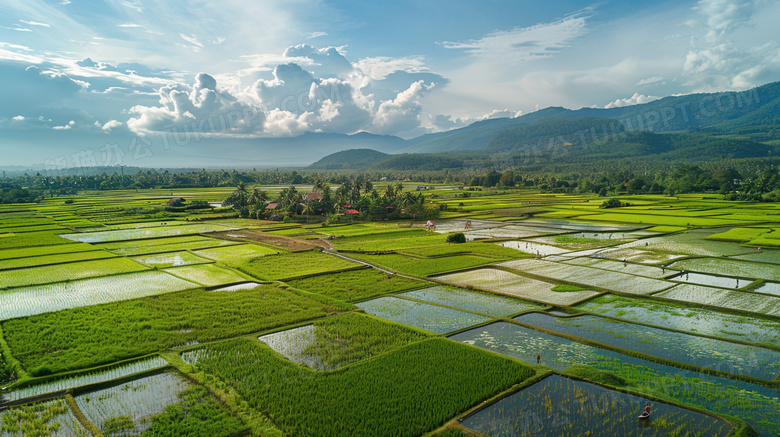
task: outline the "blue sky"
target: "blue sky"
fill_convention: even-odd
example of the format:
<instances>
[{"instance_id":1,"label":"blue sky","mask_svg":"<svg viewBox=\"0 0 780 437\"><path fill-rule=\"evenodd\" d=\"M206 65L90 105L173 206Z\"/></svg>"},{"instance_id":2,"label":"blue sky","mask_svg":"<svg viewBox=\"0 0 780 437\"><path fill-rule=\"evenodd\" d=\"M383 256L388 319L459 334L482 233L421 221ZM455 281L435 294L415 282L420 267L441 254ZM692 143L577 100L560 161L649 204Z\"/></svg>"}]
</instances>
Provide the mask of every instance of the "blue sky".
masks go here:
<instances>
[{"instance_id":1,"label":"blue sky","mask_svg":"<svg viewBox=\"0 0 780 437\"><path fill-rule=\"evenodd\" d=\"M487 117L513 117L546 107L607 107L647 102L666 95L744 89L779 80L780 50L776 37L780 3L768 0L629 1L422 1L371 2L354 0L332 1L321 0L186 2L131 0L5 0L0 6L0 138L4 165L75 164L73 156L87 149L111 151L111 144L121 144L128 156L141 147L162 148L159 133L182 127L198 130L204 144L267 137L296 136L308 132L354 133L362 131L410 138L427 133L456 128ZM214 129L215 120L228 127ZM160 161L148 160L148 165L164 165Z\"/></svg>"}]
</instances>

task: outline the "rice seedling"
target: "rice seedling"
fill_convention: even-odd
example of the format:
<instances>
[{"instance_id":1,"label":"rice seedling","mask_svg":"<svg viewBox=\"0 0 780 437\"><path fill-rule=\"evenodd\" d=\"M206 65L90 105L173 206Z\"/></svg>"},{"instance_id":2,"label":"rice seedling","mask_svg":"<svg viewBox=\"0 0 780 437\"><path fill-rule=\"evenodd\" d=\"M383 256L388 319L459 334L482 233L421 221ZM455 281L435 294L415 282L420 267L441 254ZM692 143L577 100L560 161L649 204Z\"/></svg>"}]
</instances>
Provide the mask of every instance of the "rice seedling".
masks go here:
<instances>
[{"instance_id":1,"label":"rice seedling","mask_svg":"<svg viewBox=\"0 0 780 437\"><path fill-rule=\"evenodd\" d=\"M504 317L527 311L544 309L543 305L495 295L470 291L454 287L437 286L404 293L397 296L455 308L467 311L486 315L492 317Z\"/></svg>"},{"instance_id":2,"label":"rice seedling","mask_svg":"<svg viewBox=\"0 0 780 437\"><path fill-rule=\"evenodd\" d=\"M62 399L15 407L0 412L0 422L2 426L0 430L0 436L7 437L89 437L90 435L82 426Z\"/></svg>"},{"instance_id":3,"label":"rice seedling","mask_svg":"<svg viewBox=\"0 0 780 437\"><path fill-rule=\"evenodd\" d=\"M245 260L258 257L280 253L280 250L252 244L244 244L227 247L214 248L195 251L195 253L206 258L220 262L227 265L236 265Z\"/></svg>"},{"instance_id":4,"label":"rice seedling","mask_svg":"<svg viewBox=\"0 0 780 437\"><path fill-rule=\"evenodd\" d=\"M174 436L186 435L190 437L225 437L244 434L247 427L240 418L232 416L227 408L218 402L203 386L193 386L178 393L178 402L170 405L161 413L151 417L151 426L142 435L143 437Z\"/></svg>"},{"instance_id":5,"label":"rice seedling","mask_svg":"<svg viewBox=\"0 0 780 437\"><path fill-rule=\"evenodd\" d=\"M338 317L330 317L318 320L312 324L258 337L261 341L289 360L319 370L333 370L386 352L429 337L425 333L356 313L349 313Z\"/></svg>"},{"instance_id":6,"label":"rice seedling","mask_svg":"<svg viewBox=\"0 0 780 437\"><path fill-rule=\"evenodd\" d=\"M780 297L767 296L743 291L718 289L704 286L688 284L681 284L661 293L656 296L678 301L701 304L759 314L767 315L780 316Z\"/></svg>"},{"instance_id":7,"label":"rice seedling","mask_svg":"<svg viewBox=\"0 0 780 437\"><path fill-rule=\"evenodd\" d=\"M272 286L260 286L253 289L224 293L191 290L95 306L73 309L4 321L1 326L12 354L20 360L24 368L36 374L44 374L84 368L139 356L183 345L232 337L321 317L327 314L354 308L345 304L338 306L333 300L326 303L315 300L317 296L306 296Z\"/></svg>"},{"instance_id":8,"label":"rice seedling","mask_svg":"<svg viewBox=\"0 0 780 437\"><path fill-rule=\"evenodd\" d=\"M161 268L184 266L188 265L209 263L213 261L208 259L202 258L185 251L179 251L181 252L176 252L154 255L141 256L132 258L134 261L150 267Z\"/></svg>"},{"instance_id":9,"label":"rice seedling","mask_svg":"<svg viewBox=\"0 0 780 437\"><path fill-rule=\"evenodd\" d=\"M151 296L200 287L198 285L161 272L142 272L137 273L42 285L14 288L0 294L0 320L22 317L74 308Z\"/></svg>"},{"instance_id":10,"label":"rice seedling","mask_svg":"<svg viewBox=\"0 0 780 437\"><path fill-rule=\"evenodd\" d=\"M142 239L189 235L231 230L231 228L219 225L205 224L190 225L153 227L137 229L117 230L63 235L64 238L74 241L89 243L111 242Z\"/></svg>"},{"instance_id":11,"label":"rice seedling","mask_svg":"<svg viewBox=\"0 0 780 437\"><path fill-rule=\"evenodd\" d=\"M166 272L189 281L195 282L205 286L215 286L245 281L246 279L232 271L212 264L206 264L202 265L178 267L165 269Z\"/></svg>"},{"instance_id":12,"label":"rice seedling","mask_svg":"<svg viewBox=\"0 0 780 437\"><path fill-rule=\"evenodd\" d=\"M0 250L0 260L7 260L17 258L35 257L39 256L52 255L81 252L95 251L100 249L88 244L82 244L70 243L72 244L67 244L33 247L29 247L14 249L8 249Z\"/></svg>"},{"instance_id":13,"label":"rice seedling","mask_svg":"<svg viewBox=\"0 0 780 437\"><path fill-rule=\"evenodd\" d=\"M558 305L570 305L593 296L599 292L588 290L575 291L563 293L552 291L553 284L529 278L502 270L486 268L437 276L436 279L460 287L475 288L551 304Z\"/></svg>"},{"instance_id":14,"label":"rice seedling","mask_svg":"<svg viewBox=\"0 0 780 437\"><path fill-rule=\"evenodd\" d=\"M426 276L488 264L495 262L495 259L478 256L468 255L463 255L447 256L439 258L418 258L406 256L398 254L374 255L362 254L359 255L351 254L354 258L383 266L395 271L418 276Z\"/></svg>"},{"instance_id":15,"label":"rice seedling","mask_svg":"<svg viewBox=\"0 0 780 437\"><path fill-rule=\"evenodd\" d=\"M59 236L57 231L42 231L38 232L28 232L17 234L0 234L0 249L16 249L43 246L51 246L71 243L74 241Z\"/></svg>"},{"instance_id":16,"label":"rice seedling","mask_svg":"<svg viewBox=\"0 0 780 437\"><path fill-rule=\"evenodd\" d=\"M356 306L373 315L399 323L419 328L439 334L450 332L481 323L487 322L491 318L439 306L410 301L393 297L382 297L373 300L357 303Z\"/></svg>"},{"instance_id":17,"label":"rice seedling","mask_svg":"<svg viewBox=\"0 0 780 437\"><path fill-rule=\"evenodd\" d=\"M75 397L76 404L90 422L94 424L107 436L132 434L137 435L148 429L152 423L152 416L162 413L168 406L178 402L180 393L191 386L189 382L173 373L168 372L146 377L112 387L80 395ZM123 420L123 426L117 426L119 416L130 420Z\"/></svg>"},{"instance_id":18,"label":"rice seedling","mask_svg":"<svg viewBox=\"0 0 780 437\"><path fill-rule=\"evenodd\" d=\"M342 371L321 373L295 364L286 360L261 343L243 339L210 345L189 354L198 356L196 368L218 378L241 395L252 407L267 412L283 432L290 435L382 435L415 436L432 430L459 412L531 376L534 372L524 365L443 339L435 338L410 345L357 364Z\"/></svg>"},{"instance_id":19,"label":"rice seedling","mask_svg":"<svg viewBox=\"0 0 780 437\"><path fill-rule=\"evenodd\" d=\"M102 370L85 374L76 375L36 385L30 386L17 390L5 393L2 398L5 401L19 401L29 398L76 388L89 385L99 384L136 374L158 369L168 366L168 362L157 356L155 357L117 366L106 370Z\"/></svg>"},{"instance_id":20,"label":"rice seedling","mask_svg":"<svg viewBox=\"0 0 780 437\"><path fill-rule=\"evenodd\" d=\"M497 264L500 266L535 275L561 281L574 283L586 287L593 287L633 294L650 294L672 287L673 283L657 279L647 278L619 272L607 272L603 270L589 267L569 265L543 260L519 260Z\"/></svg>"},{"instance_id":21,"label":"rice seedling","mask_svg":"<svg viewBox=\"0 0 780 437\"><path fill-rule=\"evenodd\" d=\"M514 318L519 322L625 349L669 360L706 368L716 368L720 370L770 380L776 378L780 365L780 352L759 347L740 344L675 332L587 315L571 318L561 318L539 313L529 313Z\"/></svg>"},{"instance_id":22,"label":"rice seedling","mask_svg":"<svg viewBox=\"0 0 780 437\"><path fill-rule=\"evenodd\" d=\"M61 282L100 276L106 276L144 271L150 269L126 258L113 258L100 260L86 261L48 266L17 269L3 272L0 282L0 288L7 288Z\"/></svg>"},{"instance_id":23,"label":"rice seedling","mask_svg":"<svg viewBox=\"0 0 780 437\"><path fill-rule=\"evenodd\" d=\"M286 281L290 286L341 300L350 302L427 286L428 283L395 275L388 275L374 269L362 269L335 273L331 273L300 279Z\"/></svg>"},{"instance_id":24,"label":"rice seedling","mask_svg":"<svg viewBox=\"0 0 780 437\"><path fill-rule=\"evenodd\" d=\"M116 257L116 255L103 251L88 251L72 253L38 256L0 260L0 270L15 269L44 266L82 261L96 260Z\"/></svg>"},{"instance_id":25,"label":"rice seedling","mask_svg":"<svg viewBox=\"0 0 780 437\"><path fill-rule=\"evenodd\" d=\"M313 251L264 256L242 262L236 267L241 271L262 280L280 280L353 268L360 268L359 264L336 257Z\"/></svg>"},{"instance_id":26,"label":"rice seedling","mask_svg":"<svg viewBox=\"0 0 780 437\"><path fill-rule=\"evenodd\" d=\"M699 258L678 261L672 264L673 268L681 270L731 276L744 277L773 280L780 278L780 266L770 264L715 258ZM715 285L713 284L702 284L705 285Z\"/></svg>"},{"instance_id":27,"label":"rice seedling","mask_svg":"<svg viewBox=\"0 0 780 437\"><path fill-rule=\"evenodd\" d=\"M475 431L492 436L506 437L531 434L540 436L567 437L598 435L649 436L666 435L714 437L727 435L733 427L726 421L700 413L626 394L604 389L598 386L556 375L552 375L537 383L495 403L464 419L462 425ZM636 419L640 412L652 403L651 419L644 421Z\"/></svg>"},{"instance_id":28,"label":"rice seedling","mask_svg":"<svg viewBox=\"0 0 780 437\"><path fill-rule=\"evenodd\" d=\"M736 317L732 315L707 309L685 306L686 305L655 301L647 299L632 298L610 295L605 295L587 301L575 307L590 313L617 318L628 321L647 324L663 328L667 328L720 338L751 342L757 344L774 345L780 334L780 323L757 317Z\"/></svg>"},{"instance_id":29,"label":"rice seedling","mask_svg":"<svg viewBox=\"0 0 780 437\"><path fill-rule=\"evenodd\" d=\"M408 254L425 257L438 257L449 256L457 254L469 254L492 258L497 261L526 258L532 255L495 244L482 242L469 242L461 244L445 244L433 246L429 246L402 250L402 254Z\"/></svg>"},{"instance_id":30,"label":"rice seedling","mask_svg":"<svg viewBox=\"0 0 780 437\"><path fill-rule=\"evenodd\" d=\"M593 371L607 372L624 380L622 384L634 392L707 409L711 411L743 418L763 436L773 436L780 432L780 412L777 408L780 390L760 386L748 383L681 369L574 342L568 339L547 334L505 322L499 322L453 335L450 339L468 344L535 364L537 354L541 355L541 364L560 372L568 372L582 365Z\"/></svg>"}]
</instances>

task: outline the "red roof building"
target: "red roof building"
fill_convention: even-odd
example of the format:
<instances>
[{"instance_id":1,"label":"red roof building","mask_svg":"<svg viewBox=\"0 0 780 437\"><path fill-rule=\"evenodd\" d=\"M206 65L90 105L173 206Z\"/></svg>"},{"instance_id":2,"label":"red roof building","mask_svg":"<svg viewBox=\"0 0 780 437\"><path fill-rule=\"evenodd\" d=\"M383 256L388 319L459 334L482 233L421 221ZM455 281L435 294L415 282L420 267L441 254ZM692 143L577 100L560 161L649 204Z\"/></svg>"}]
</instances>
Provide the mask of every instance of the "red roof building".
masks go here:
<instances>
[{"instance_id":1,"label":"red roof building","mask_svg":"<svg viewBox=\"0 0 780 437\"><path fill-rule=\"evenodd\" d=\"M347 209L346 212L346 214L359 214L359 211L358 211L354 209Z\"/></svg>"},{"instance_id":2,"label":"red roof building","mask_svg":"<svg viewBox=\"0 0 780 437\"><path fill-rule=\"evenodd\" d=\"M278 204L279 203L270 203L266 206L266 210L275 210L277 208Z\"/></svg>"},{"instance_id":3,"label":"red roof building","mask_svg":"<svg viewBox=\"0 0 780 437\"><path fill-rule=\"evenodd\" d=\"M323 194L319 193L303 193L302 196L303 200L309 201L313 201L322 200L323 198Z\"/></svg>"}]
</instances>

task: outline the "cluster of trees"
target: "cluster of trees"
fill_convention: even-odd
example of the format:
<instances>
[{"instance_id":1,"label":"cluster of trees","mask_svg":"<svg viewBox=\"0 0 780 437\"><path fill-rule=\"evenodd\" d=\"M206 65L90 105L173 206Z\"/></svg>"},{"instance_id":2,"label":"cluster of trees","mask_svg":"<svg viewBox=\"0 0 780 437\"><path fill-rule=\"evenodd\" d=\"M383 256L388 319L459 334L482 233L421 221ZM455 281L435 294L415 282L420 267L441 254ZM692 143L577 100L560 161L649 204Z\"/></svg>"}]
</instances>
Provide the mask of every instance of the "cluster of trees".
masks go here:
<instances>
[{"instance_id":1,"label":"cluster of trees","mask_svg":"<svg viewBox=\"0 0 780 437\"><path fill-rule=\"evenodd\" d=\"M43 197L41 192L25 189L20 186L11 184L0 184L0 204L31 203L41 201Z\"/></svg>"},{"instance_id":2,"label":"cluster of trees","mask_svg":"<svg viewBox=\"0 0 780 437\"><path fill-rule=\"evenodd\" d=\"M438 207L428 201L423 194L404 191L402 183L390 184L380 193L374 187L371 181L359 177L353 180L346 180L334 191L328 183L321 180L314 181L311 193L301 193L293 186L283 189L272 203L267 192L257 187L250 191L245 183L238 183L235 191L223 200L223 207L234 207L242 217L277 219L296 216L305 216L308 221L311 216L327 216L357 211L360 218L368 220L419 219L437 218L439 211Z\"/></svg>"},{"instance_id":3,"label":"cluster of trees","mask_svg":"<svg viewBox=\"0 0 780 437\"><path fill-rule=\"evenodd\" d=\"M617 194L662 194L673 195L679 193L706 192L718 192L726 195L729 200L775 201L780 198L780 174L775 166L766 167L756 172L743 171L742 173L733 168L704 168L696 165L678 164L671 167L637 174L629 170L556 174L550 173L539 175L522 174L511 171L499 172L492 170L484 174L472 176L469 186L495 187L499 189L522 186L534 187L541 190L562 193L596 193L602 196Z\"/></svg>"}]
</instances>

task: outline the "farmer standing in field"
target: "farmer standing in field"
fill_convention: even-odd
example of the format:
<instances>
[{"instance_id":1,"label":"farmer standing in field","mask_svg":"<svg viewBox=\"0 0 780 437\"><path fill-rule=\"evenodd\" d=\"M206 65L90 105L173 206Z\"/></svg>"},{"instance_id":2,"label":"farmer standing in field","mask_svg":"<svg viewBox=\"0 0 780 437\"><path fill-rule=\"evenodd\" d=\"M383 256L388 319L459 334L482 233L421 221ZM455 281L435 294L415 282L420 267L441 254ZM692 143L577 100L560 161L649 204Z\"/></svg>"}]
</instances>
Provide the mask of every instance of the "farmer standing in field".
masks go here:
<instances>
[{"instance_id":1,"label":"farmer standing in field","mask_svg":"<svg viewBox=\"0 0 780 437\"><path fill-rule=\"evenodd\" d=\"M539 353L536 358L537 358L537 364L541 364L541 356Z\"/></svg>"}]
</instances>

